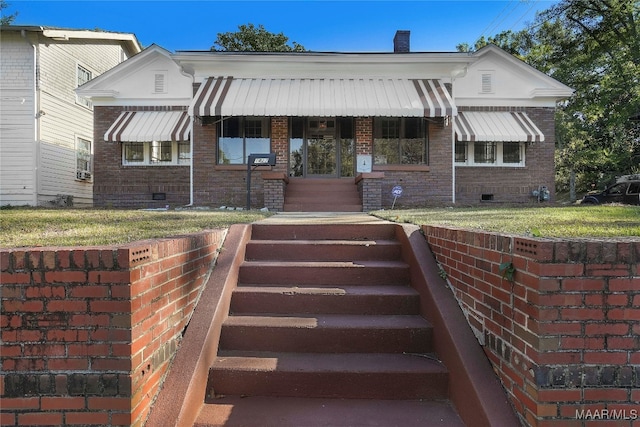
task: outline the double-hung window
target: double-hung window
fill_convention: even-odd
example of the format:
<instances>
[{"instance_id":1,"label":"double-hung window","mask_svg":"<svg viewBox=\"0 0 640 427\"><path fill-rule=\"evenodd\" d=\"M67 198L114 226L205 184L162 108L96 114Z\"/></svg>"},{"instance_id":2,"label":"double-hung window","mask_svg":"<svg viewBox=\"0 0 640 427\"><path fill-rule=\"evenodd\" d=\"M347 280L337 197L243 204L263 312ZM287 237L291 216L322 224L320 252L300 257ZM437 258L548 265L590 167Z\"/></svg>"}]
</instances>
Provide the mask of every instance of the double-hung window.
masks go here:
<instances>
[{"instance_id":1,"label":"double-hung window","mask_svg":"<svg viewBox=\"0 0 640 427\"><path fill-rule=\"evenodd\" d=\"M92 162L92 156L91 141L85 138L77 137L76 140L76 178L80 180L87 181L91 180Z\"/></svg>"},{"instance_id":2,"label":"double-hung window","mask_svg":"<svg viewBox=\"0 0 640 427\"><path fill-rule=\"evenodd\" d=\"M218 126L218 158L217 163L223 165L247 164L249 154L270 153L269 118L263 117L224 117L220 119Z\"/></svg>"},{"instance_id":3,"label":"double-hung window","mask_svg":"<svg viewBox=\"0 0 640 427\"><path fill-rule=\"evenodd\" d=\"M86 83L92 79L92 72L86 68L80 65L77 65L77 87L79 87ZM79 104L92 109L92 104L89 98L80 97L76 95L76 102Z\"/></svg>"},{"instance_id":4,"label":"double-hung window","mask_svg":"<svg viewBox=\"0 0 640 427\"><path fill-rule=\"evenodd\" d=\"M373 144L374 164L379 165L389 165L393 164L400 165L424 165L428 164L428 135L426 122L421 118L378 118L374 119L374 137Z\"/></svg>"}]
</instances>

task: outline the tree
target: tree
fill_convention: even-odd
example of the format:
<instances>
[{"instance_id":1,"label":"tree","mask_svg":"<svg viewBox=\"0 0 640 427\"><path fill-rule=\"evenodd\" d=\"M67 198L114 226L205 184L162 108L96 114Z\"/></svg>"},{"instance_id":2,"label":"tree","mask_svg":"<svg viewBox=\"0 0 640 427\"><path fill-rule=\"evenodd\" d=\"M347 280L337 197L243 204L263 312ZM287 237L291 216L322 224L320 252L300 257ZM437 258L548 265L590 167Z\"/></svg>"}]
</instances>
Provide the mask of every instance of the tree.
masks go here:
<instances>
[{"instance_id":1,"label":"tree","mask_svg":"<svg viewBox=\"0 0 640 427\"><path fill-rule=\"evenodd\" d=\"M557 115L556 188L561 191L568 189L569 177L576 173L578 190L587 191L593 183L600 185L610 182L618 175L640 172L640 43L640 3L636 0L560 0L556 5L540 13L529 27L519 32L505 31L487 40L479 39L475 45L476 50L488 43L494 43L538 69L575 89L575 96L559 105ZM468 44L459 44L458 49L470 48Z\"/></svg>"},{"instance_id":2,"label":"tree","mask_svg":"<svg viewBox=\"0 0 640 427\"><path fill-rule=\"evenodd\" d=\"M5 11L9 6L9 4L4 0L0 0L0 25L11 25L17 16L17 11L10 15L5 15Z\"/></svg>"},{"instance_id":3,"label":"tree","mask_svg":"<svg viewBox=\"0 0 640 427\"><path fill-rule=\"evenodd\" d=\"M220 51L232 51L236 52L243 51L266 52L302 52L306 50L303 46L295 42L290 45L288 43L289 39L282 33L277 34L267 31L262 24L257 27L250 23L247 25L239 25L239 31L235 32L218 33L217 38L211 50Z\"/></svg>"}]
</instances>

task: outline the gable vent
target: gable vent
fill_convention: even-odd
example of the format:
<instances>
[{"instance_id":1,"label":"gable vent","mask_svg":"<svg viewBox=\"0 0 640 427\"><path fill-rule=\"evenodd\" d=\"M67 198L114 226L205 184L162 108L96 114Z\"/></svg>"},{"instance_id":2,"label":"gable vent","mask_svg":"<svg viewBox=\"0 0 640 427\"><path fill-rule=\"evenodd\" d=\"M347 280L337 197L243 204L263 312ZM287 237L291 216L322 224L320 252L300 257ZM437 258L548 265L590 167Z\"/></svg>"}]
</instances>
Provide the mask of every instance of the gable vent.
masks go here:
<instances>
[{"instance_id":1,"label":"gable vent","mask_svg":"<svg viewBox=\"0 0 640 427\"><path fill-rule=\"evenodd\" d=\"M484 73L482 74L481 83L481 89L482 93L491 93L493 92L492 81L493 83L493 78L492 74L488 73Z\"/></svg>"},{"instance_id":2,"label":"gable vent","mask_svg":"<svg viewBox=\"0 0 640 427\"><path fill-rule=\"evenodd\" d=\"M154 94L155 93L164 93L166 92L165 85L165 74L155 74Z\"/></svg>"}]
</instances>

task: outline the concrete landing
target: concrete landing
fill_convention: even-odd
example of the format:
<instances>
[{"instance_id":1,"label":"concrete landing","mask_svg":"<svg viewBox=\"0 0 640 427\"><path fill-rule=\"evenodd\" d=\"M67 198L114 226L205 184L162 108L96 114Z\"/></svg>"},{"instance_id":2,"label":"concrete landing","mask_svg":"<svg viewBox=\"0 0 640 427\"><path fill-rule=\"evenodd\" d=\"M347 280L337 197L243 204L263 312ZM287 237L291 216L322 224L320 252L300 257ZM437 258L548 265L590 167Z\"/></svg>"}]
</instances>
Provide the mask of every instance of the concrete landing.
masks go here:
<instances>
[{"instance_id":1,"label":"concrete landing","mask_svg":"<svg viewBox=\"0 0 640 427\"><path fill-rule=\"evenodd\" d=\"M270 217L256 222L262 224L372 224L391 223L366 213L359 212L355 213L333 212L279 212Z\"/></svg>"}]
</instances>

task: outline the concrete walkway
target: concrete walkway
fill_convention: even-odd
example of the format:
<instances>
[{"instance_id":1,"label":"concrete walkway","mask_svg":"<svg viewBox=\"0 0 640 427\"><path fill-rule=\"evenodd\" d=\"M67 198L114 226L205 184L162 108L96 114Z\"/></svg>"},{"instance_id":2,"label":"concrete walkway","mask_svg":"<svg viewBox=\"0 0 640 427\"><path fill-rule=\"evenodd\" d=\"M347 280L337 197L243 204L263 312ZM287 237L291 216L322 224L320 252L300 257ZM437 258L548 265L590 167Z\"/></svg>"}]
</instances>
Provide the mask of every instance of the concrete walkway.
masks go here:
<instances>
[{"instance_id":1,"label":"concrete walkway","mask_svg":"<svg viewBox=\"0 0 640 427\"><path fill-rule=\"evenodd\" d=\"M388 221L381 219L365 213L325 212L280 212L268 218L258 221L259 223L274 224L373 224L388 223Z\"/></svg>"}]
</instances>

